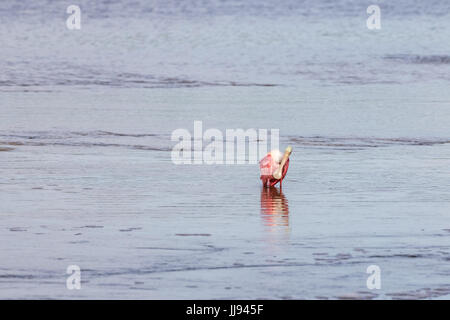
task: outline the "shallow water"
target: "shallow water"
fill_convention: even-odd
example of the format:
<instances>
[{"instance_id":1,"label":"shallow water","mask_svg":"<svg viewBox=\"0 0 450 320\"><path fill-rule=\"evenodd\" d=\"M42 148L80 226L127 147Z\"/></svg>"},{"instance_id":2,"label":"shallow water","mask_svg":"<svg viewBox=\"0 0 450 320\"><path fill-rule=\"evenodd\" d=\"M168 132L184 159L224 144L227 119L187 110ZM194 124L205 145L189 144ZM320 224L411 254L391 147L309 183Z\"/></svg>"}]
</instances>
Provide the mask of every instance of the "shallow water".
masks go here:
<instances>
[{"instance_id":1,"label":"shallow water","mask_svg":"<svg viewBox=\"0 0 450 320\"><path fill-rule=\"evenodd\" d=\"M4 1L0 6L2 48L0 52L0 298L29 298L270 299L355 299L413 299L446 298L450 293L450 197L449 193L450 137L449 45L450 27L447 1L431 1L426 7L415 1L379 2L383 13L382 28L377 34L365 29L365 7L347 0L332 7L327 1L305 2L269 2L264 6L251 2L206 3L138 2L132 6L110 1L80 2L83 12L82 29L73 33L65 28L65 3L43 2L38 6L26 1ZM175 165L171 160L171 132L179 127L193 131L193 121L201 120L206 128L279 128L281 146L293 145L289 171L282 190L262 190L256 165ZM82 290L66 290L66 267L75 264L82 269ZM381 290L368 290L366 267L375 264L381 268Z\"/></svg>"}]
</instances>

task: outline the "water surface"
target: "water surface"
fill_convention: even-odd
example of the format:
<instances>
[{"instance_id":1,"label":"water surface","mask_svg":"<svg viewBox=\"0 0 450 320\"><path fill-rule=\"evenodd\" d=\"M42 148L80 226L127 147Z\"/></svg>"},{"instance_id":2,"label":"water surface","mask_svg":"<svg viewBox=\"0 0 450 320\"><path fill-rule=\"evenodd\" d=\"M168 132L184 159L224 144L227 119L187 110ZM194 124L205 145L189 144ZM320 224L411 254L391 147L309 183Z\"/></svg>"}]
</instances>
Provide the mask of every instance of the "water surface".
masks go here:
<instances>
[{"instance_id":1,"label":"water surface","mask_svg":"<svg viewBox=\"0 0 450 320\"><path fill-rule=\"evenodd\" d=\"M450 115L449 3L445 1L378 1L382 11L382 29L376 32L366 29L365 5L355 1L273 1L259 2L136 1L130 5L119 1L78 1L82 10L82 30L70 32L65 26L67 2L59 1L8 1L0 3L0 228L0 298L227 299L371 299L376 298L413 299L446 298L450 293L450 219L449 215ZM194 120L202 120L204 129L280 128L280 146L293 145L289 171L282 190L262 190L256 165L174 165L171 160L171 132L179 127L192 131ZM82 271L82 290L66 290L67 265L79 265ZM366 268L373 264L381 266L382 289L368 290Z\"/></svg>"}]
</instances>

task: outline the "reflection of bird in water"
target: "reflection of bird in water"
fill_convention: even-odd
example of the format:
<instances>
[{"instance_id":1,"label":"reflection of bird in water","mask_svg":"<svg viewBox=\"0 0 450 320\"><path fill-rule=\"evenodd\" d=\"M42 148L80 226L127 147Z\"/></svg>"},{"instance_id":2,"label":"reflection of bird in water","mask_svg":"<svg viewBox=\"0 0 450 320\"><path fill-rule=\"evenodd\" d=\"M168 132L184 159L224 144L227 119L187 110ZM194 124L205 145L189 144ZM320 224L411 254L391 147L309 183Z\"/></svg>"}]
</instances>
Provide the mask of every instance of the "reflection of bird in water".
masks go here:
<instances>
[{"instance_id":1,"label":"reflection of bird in water","mask_svg":"<svg viewBox=\"0 0 450 320\"><path fill-rule=\"evenodd\" d=\"M282 191L274 187L267 188L263 187L261 193L261 214L265 225L272 227L280 226L289 227L289 213L288 202L285 196Z\"/></svg>"}]
</instances>

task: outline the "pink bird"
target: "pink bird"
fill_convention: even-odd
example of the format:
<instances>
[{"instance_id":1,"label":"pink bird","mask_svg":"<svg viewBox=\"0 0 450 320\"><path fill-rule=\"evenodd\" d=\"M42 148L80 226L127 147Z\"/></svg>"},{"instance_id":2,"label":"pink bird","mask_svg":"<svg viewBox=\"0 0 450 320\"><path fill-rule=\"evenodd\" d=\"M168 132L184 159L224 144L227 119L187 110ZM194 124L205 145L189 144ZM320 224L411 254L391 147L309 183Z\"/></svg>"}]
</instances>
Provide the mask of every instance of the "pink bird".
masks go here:
<instances>
[{"instance_id":1,"label":"pink bird","mask_svg":"<svg viewBox=\"0 0 450 320\"><path fill-rule=\"evenodd\" d=\"M289 165L289 157L292 151L292 147L288 146L283 156L279 150L273 150L268 153L260 162L260 178L262 181L264 187L270 187L275 186L280 181L280 189L282 186L282 181L286 175Z\"/></svg>"}]
</instances>

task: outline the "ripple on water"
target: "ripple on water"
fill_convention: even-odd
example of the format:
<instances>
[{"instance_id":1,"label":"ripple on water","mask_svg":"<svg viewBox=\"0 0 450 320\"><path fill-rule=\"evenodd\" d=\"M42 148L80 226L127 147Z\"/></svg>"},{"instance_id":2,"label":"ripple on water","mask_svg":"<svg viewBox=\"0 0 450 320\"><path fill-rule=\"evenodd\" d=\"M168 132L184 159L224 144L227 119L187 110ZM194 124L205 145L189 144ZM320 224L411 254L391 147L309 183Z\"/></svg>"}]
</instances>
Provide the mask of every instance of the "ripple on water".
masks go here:
<instances>
[{"instance_id":1,"label":"ripple on water","mask_svg":"<svg viewBox=\"0 0 450 320\"><path fill-rule=\"evenodd\" d=\"M398 54L394 55L386 55L383 59L406 63L417 64L435 64L437 65L450 64L450 56L448 55L423 55L403 54Z\"/></svg>"},{"instance_id":2,"label":"ripple on water","mask_svg":"<svg viewBox=\"0 0 450 320\"><path fill-rule=\"evenodd\" d=\"M428 299L433 298L437 298L442 296L446 296L450 294L450 286L446 285L441 287L433 288L424 288L412 291L400 292L391 293L385 294L388 296L392 298L392 299L407 300Z\"/></svg>"}]
</instances>

